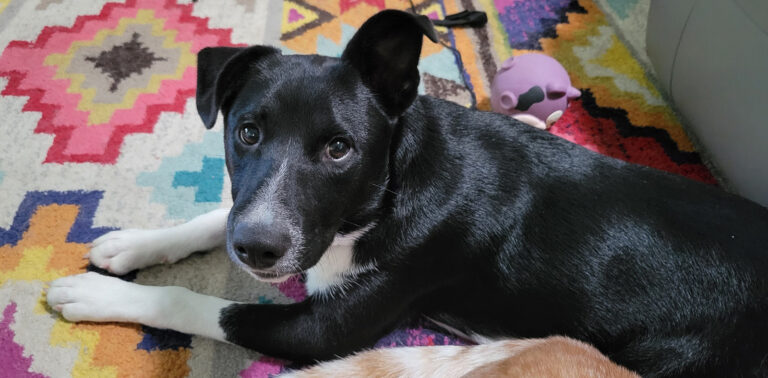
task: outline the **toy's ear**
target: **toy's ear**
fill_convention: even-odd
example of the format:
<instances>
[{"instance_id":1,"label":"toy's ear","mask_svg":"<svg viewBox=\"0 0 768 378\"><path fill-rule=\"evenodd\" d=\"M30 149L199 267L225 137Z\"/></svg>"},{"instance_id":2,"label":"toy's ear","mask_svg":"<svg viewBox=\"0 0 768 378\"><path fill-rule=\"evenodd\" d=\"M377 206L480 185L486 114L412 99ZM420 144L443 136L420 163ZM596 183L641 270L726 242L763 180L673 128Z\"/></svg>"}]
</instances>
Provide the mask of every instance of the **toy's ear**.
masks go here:
<instances>
[{"instance_id":1,"label":"toy's ear","mask_svg":"<svg viewBox=\"0 0 768 378\"><path fill-rule=\"evenodd\" d=\"M196 104L199 114L206 128L210 129L214 126L217 115L222 105L227 98L241 88L244 83L249 79L248 74L251 65L255 64L266 56L280 53L277 49L266 46L253 46L249 47L208 47L201 50L198 54Z\"/></svg>"},{"instance_id":2,"label":"toy's ear","mask_svg":"<svg viewBox=\"0 0 768 378\"><path fill-rule=\"evenodd\" d=\"M410 106L416 97L420 76L417 68L424 34L432 41L437 42L437 35L430 20L426 17L395 10L386 10L376 14L365 22L349 42L342 55L342 60L356 69L359 73L364 83L376 96L379 103L389 117L396 118Z\"/></svg>"},{"instance_id":3,"label":"toy's ear","mask_svg":"<svg viewBox=\"0 0 768 378\"><path fill-rule=\"evenodd\" d=\"M577 89L571 86L567 89L566 94L568 99L573 99L577 98L581 96L581 92Z\"/></svg>"}]
</instances>

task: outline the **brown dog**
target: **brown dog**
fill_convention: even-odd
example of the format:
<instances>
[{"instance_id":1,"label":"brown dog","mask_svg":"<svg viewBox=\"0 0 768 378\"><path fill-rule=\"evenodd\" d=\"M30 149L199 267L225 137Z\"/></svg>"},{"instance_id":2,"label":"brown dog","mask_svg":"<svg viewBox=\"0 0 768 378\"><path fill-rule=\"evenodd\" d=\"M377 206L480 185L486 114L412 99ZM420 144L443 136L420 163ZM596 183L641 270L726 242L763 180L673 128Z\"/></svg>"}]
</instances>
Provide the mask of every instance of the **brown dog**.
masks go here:
<instances>
[{"instance_id":1,"label":"brown dog","mask_svg":"<svg viewBox=\"0 0 768 378\"><path fill-rule=\"evenodd\" d=\"M526 339L506 340L471 346L449 346L413 347L371 350L342 359L325 363L300 371L289 372L281 377L310 378L333 377L510 377L601 377L636 378L640 376L612 362L593 347L585 343L564 337L555 336L541 339Z\"/></svg>"}]
</instances>

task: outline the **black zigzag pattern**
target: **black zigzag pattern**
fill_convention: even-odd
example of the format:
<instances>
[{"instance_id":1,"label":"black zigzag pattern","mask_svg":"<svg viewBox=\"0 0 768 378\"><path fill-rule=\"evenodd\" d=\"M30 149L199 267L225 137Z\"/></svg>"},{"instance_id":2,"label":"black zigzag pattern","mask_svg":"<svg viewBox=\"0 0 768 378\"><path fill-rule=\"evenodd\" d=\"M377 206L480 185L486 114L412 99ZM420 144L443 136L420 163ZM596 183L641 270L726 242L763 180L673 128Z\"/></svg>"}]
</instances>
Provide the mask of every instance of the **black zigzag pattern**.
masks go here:
<instances>
[{"instance_id":1,"label":"black zigzag pattern","mask_svg":"<svg viewBox=\"0 0 768 378\"><path fill-rule=\"evenodd\" d=\"M592 117L612 120L616 125L619 134L623 137L648 137L652 138L659 144L670 159L677 164L702 164L700 156L697 152L682 151L666 130L661 129L651 126L635 126L629 121L626 110L620 108L602 107L597 104L594 96L589 89L580 89L582 94L581 99L584 108Z\"/></svg>"}]
</instances>

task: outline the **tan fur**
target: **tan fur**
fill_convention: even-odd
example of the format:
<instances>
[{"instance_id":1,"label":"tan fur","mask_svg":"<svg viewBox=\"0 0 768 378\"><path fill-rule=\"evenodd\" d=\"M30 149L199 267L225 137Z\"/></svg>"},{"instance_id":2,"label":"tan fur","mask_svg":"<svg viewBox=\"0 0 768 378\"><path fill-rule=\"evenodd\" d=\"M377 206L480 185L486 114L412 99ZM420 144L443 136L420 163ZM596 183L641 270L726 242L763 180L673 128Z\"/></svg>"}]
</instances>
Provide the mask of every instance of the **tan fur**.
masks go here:
<instances>
[{"instance_id":1,"label":"tan fur","mask_svg":"<svg viewBox=\"0 0 768 378\"><path fill-rule=\"evenodd\" d=\"M550 337L545 339L529 339L507 340L472 346L442 346L381 349L363 352L346 358L321 364L304 370L287 373L281 377L309 378L332 377L572 377L610 377L627 378L639 376L613 363L596 349L584 343L564 337Z\"/></svg>"},{"instance_id":2,"label":"tan fur","mask_svg":"<svg viewBox=\"0 0 768 378\"><path fill-rule=\"evenodd\" d=\"M612 362L595 348L585 343L564 337L549 337L525 348L505 359L487 364L471 371L463 376L467 378L498 377L560 377L581 378L594 377L639 378L638 375Z\"/></svg>"}]
</instances>

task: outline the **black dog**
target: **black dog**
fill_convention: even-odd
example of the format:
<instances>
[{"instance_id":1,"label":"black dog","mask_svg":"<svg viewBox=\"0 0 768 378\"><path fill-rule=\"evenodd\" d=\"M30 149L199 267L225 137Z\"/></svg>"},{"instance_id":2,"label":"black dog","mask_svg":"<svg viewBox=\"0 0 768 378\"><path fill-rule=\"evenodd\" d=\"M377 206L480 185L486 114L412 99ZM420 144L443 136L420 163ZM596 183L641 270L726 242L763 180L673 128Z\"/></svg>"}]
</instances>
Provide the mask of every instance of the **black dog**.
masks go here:
<instances>
[{"instance_id":1,"label":"black dog","mask_svg":"<svg viewBox=\"0 0 768 378\"><path fill-rule=\"evenodd\" d=\"M240 304L194 294L183 289L145 287L93 274L65 278L54 283L47 300L70 320L125 320L200 334L236 343L274 356L301 361L329 359L366 348L395 327L424 316L470 336L531 338L562 334L592 343L613 360L646 376L768 375L768 210L746 200L692 180L609 158L502 115L471 110L417 93L419 78L417 67L423 36L436 37L428 19L397 11L383 11L366 22L350 42L340 59L317 56L284 56L273 47L207 48L199 53L197 105L206 126L212 128L219 110L224 114L226 157L234 202L231 212L219 211L166 231L123 231L96 241L90 257L95 264L119 273L163 260L172 260L225 241L232 257L262 280L277 280L306 271L310 295L306 301L288 305ZM109 288L111 293L76 295L78 281ZM121 303L111 300L118 291Z\"/></svg>"}]
</instances>

